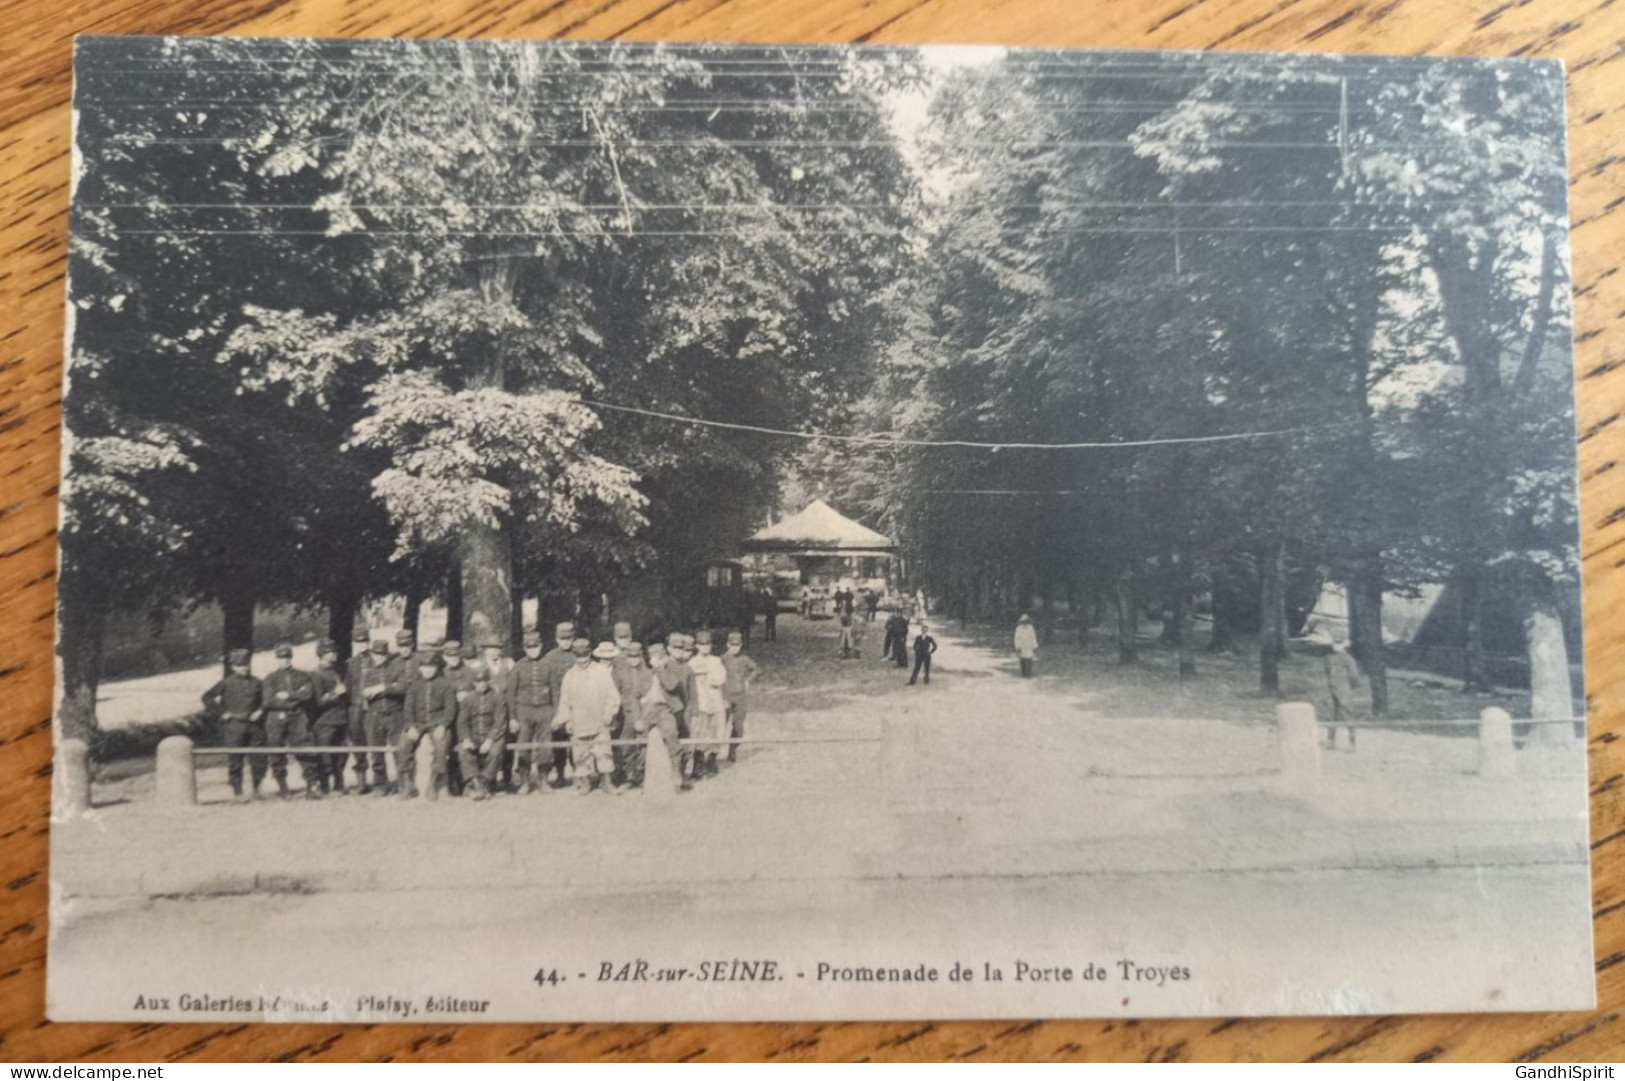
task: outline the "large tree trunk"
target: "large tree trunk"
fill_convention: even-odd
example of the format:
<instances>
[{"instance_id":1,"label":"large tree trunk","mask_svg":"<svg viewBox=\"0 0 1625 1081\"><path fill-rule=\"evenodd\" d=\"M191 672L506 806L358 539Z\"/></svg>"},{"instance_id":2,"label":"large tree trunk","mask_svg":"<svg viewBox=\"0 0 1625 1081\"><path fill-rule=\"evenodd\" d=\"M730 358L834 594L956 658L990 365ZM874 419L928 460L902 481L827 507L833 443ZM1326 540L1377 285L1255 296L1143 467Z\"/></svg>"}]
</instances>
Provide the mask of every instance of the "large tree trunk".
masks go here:
<instances>
[{"instance_id":1,"label":"large tree trunk","mask_svg":"<svg viewBox=\"0 0 1625 1081\"><path fill-rule=\"evenodd\" d=\"M1117 628L1120 664L1132 664L1137 662L1138 609L1135 594L1135 585L1132 573L1127 571L1118 576L1116 583Z\"/></svg>"},{"instance_id":2,"label":"large tree trunk","mask_svg":"<svg viewBox=\"0 0 1625 1081\"><path fill-rule=\"evenodd\" d=\"M412 632L415 638L418 633L418 628L422 605L425 598L425 592L422 587L414 582L408 588L404 601L403 629Z\"/></svg>"},{"instance_id":3,"label":"large tree trunk","mask_svg":"<svg viewBox=\"0 0 1625 1081\"><path fill-rule=\"evenodd\" d=\"M462 586L463 628L467 639L481 645L490 642L505 642L510 638L513 618L510 539L504 530L482 525L471 525L460 532L457 547L457 561L461 570Z\"/></svg>"},{"instance_id":4,"label":"large tree trunk","mask_svg":"<svg viewBox=\"0 0 1625 1081\"><path fill-rule=\"evenodd\" d=\"M353 653L351 639L361 598L353 589L333 590L327 597L327 637L335 643L341 667Z\"/></svg>"},{"instance_id":5,"label":"large tree trunk","mask_svg":"<svg viewBox=\"0 0 1625 1081\"><path fill-rule=\"evenodd\" d=\"M1382 580L1380 556L1371 556L1362 562L1352 593L1357 599L1350 610L1359 612L1358 628L1360 636L1356 656L1369 679L1373 717L1387 717L1389 709L1389 701L1385 659L1382 640Z\"/></svg>"},{"instance_id":6,"label":"large tree trunk","mask_svg":"<svg viewBox=\"0 0 1625 1081\"><path fill-rule=\"evenodd\" d=\"M475 642L509 641L514 620L512 589L513 552L511 536L502 524L469 523L460 530L454 556L462 577L463 630ZM481 264L479 288L488 302L512 302L517 284L518 262L511 258L490 257ZM503 389L507 383L507 361L500 348L493 351L484 367L470 374L468 381L471 389Z\"/></svg>"},{"instance_id":7,"label":"large tree trunk","mask_svg":"<svg viewBox=\"0 0 1625 1081\"><path fill-rule=\"evenodd\" d=\"M240 580L233 583L220 599L223 615L223 630L222 671L229 673L228 653L234 649L253 649L253 624L255 597L250 587Z\"/></svg>"},{"instance_id":8,"label":"large tree trunk","mask_svg":"<svg viewBox=\"0 0 1625 1081\"><path fill-rule=\"evenodd\" d=\"M1280 690L1279 677L1279 665L1281 658L1282 625L1284 617L1283 560L1283 546L1277 542L1265 550L1260 561L1261 581L1260 600L1261 630L1259 642L1260 658L1260 690L1268 694L1278 694Z\"/></svg>"},{"instance_id":9,"label":"large tree trunk","mask_svg":"<svg viewBox=\"0 0 1625 1081\"><path fill-rule=\"evenodd\" d=\"M1526 612L1525 625L1531 682L1531 714L1534 719L1573 718L1574 712L1567 653L1561 619L1554 605L1544 598L1536 598ZM1564 743L1573 737L1571 726L1559 724L1536 724L1531 728L1530 741L1548 744Z\"/></svg>"},{"instance_id":10,"label":"large tree trunk","mask_svg":"<svg viewBox=\"0 0 1625 1081\"><path fill-rule=\"evenodd\" d=\"M62 590L59 601L60 640L57 654L60 658L63 695L60 707L60 737L91 741L98 730L96 710L106 613L102 604L86 590L75 588Z\"/></svg>"}]
</instances>

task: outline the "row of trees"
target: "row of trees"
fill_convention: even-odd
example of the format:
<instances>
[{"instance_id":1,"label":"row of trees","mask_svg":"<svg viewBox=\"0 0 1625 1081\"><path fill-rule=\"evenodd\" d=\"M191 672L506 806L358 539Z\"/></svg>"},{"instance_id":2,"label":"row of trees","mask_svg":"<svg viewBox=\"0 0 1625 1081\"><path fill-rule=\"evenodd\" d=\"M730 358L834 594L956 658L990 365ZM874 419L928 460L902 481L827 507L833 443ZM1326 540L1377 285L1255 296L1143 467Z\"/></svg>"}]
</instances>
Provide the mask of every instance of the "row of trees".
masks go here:
<instances>
[{"instance_id":1,"label":"row of trees","mask_svg":"<svg viewBox=\"0 0 1625 1081\"><path fill-rule=\"evenodd\" d=\"M111 608L161 610L212 600L226 611L226 646L247 644L256 603L324 605L341 641L366 595L444 593L465 635L513 637L521 593L558 597L563 611L639 574L666 582L746 535L775 497L772 447L757 435L681 425L588 404L596 401L782 428L827 422L860 392L889 315L877 298L902 261L900 224L912 191L878 103L882 92L913 77L904 57L878 75L838 53L472 43L350 43L94 39L80 44L76 142L81 153L71 274L76 320L67 409L72 441L63 536L62 655L68 725L92 726L101 625Z\"/></svg>"},{"instance_id":2,"label":"row of trees","mask_svg":"<svg viewBox=\"0 0 1625 1081\"><path fill-rule=\"evenodd\" d=\"M1216 640L1259 631L1261 685L1274 690L1289 618L1322 577L1346 584L1377 711L1386 710L1380 631L1383 594L1448 582L1474 614L1485 596L1512 593L1526 618L1538 714L1570 710L1562 617L1578 596L1559 71L1489 62L1140 57L751 48L89 39L79 45L73 304L61 600L65 723L92 726L101 628L108 611L220 603L229 645L247 644L256 603L321 605L341 638L365 596L442 593L466 636L513 635L521 594L540 594L573 611L635 579L670 585L697 559L729 551L775 501L793 444L758 432L668 421L642 411L872 439L808 445L794 472L901 542L915 577L970 614L1004 594L1115 605L1125 661L1143 604L1163 606L1186 673L1197 665L1189 631L1197 597L1211 597ZM1470 683L1482 635L1471 617L1463 631Z\"/></svg>"},{"instance_id":3,"label":"row of trees","mask_svg":"<svg viewBox=\"0 0 1625 1081\"><path fill-rule=\"evenodd\" d=\"M843 494L901 537L917 568L963 613L986 612L993 598L1106 600L1117 608L1122 659L1133 660L1136 613L1148 602L1165 610L1184 674L1196 669L1189 628L1196 598L1211 598L1215 644L1259 630L1261 688L1276 691L1291 607L1302 613L1321 579L1342 584L1350 601L1354 648L1369 674L1374 711L1388 712L1381 632L1383 594L1445 583L1461 598L1466 685L1484 685L1480 613L1485 597L1511 595L1524 621L1537 715L1569 716L1572 707L1563 618L1577 626L1578 564L1566 266L1562 83L1560 70L1485 62L1374 62L1346 58L1125 60L1073 78L1054 78L1057 58L1032 53L951 80L938 96L924 146L938 195L906 308L912 313L857 426L908 441L1007 444L1003 447L885 446L819 451L814 469L853 477ZM1021 447L1084 441L1097 447Z\"/></svg>"}]
</instances>

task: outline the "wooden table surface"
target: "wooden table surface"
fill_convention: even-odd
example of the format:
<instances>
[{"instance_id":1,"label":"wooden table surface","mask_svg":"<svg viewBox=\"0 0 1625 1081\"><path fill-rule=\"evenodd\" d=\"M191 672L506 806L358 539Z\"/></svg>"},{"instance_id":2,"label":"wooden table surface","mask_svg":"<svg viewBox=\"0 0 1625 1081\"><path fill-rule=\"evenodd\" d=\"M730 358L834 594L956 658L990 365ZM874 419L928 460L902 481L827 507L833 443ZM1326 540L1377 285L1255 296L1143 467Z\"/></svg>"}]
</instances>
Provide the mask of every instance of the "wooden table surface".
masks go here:
<instances>
[{"instance_id":1,"label":"wooden table surface","mask_svg":"<svg viewBox=\"0 0 1625 1081\"><path fill-rule=\"evenodd\" d=\"M1620 124L1625 73L1625 4L1607 0L702 0L0 0L0 479L0 854L0 1059L210 1060L215 1059L1003 1059L1615 1059L1625 1048L1625 844L1624 757L1616 741L1625 719L1625 614L1617 610L1625 575L1625 470L1616 470L1625 401L1625 274L1625 131ZM956 42L1098 47L1525 55L1568 61L1574 271L1582 466L1596 946L1600 1007L1596 1013L1221 1021L878 1024L380 1026L48 1024L43 1018L48 888L47 859L53 628L72 34L81 32L338 36L460 36L899 43Z\"/></svg>"}]
</instances>

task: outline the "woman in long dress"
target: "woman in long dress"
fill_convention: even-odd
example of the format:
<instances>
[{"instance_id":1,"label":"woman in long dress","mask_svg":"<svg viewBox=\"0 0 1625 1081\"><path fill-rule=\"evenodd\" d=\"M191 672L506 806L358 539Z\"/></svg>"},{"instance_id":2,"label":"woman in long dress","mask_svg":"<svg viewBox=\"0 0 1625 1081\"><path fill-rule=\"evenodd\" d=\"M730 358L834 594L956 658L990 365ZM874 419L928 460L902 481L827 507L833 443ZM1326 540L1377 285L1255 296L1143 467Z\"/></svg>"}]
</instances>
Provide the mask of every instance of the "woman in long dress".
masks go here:
<instances>
[{"instance_id":1,"label":"woman in long dress","mask_svg":"<svg viewBox=\"0 0 1625 1081\"><path fill-rule=\"evenodd\" d=\"M1019 619L1014 636L1014 647L1018 657L1022 678L1032 677L1034 661L1038 647L1036 631L1030 615L1024 613Z\"/></svg>"}]
</instances>

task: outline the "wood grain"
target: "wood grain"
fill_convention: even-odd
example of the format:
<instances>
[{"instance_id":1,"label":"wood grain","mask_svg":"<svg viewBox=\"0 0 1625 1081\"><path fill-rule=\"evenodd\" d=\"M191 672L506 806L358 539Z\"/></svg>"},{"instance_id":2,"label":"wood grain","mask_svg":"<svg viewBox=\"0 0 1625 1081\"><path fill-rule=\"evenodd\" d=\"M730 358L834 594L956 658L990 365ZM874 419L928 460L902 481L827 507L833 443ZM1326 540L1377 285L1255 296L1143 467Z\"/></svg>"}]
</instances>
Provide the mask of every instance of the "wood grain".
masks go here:
<instances>
[{"instance_id":1,"label":"wood grain","mask_svg":"<svg viewBox=\"0 0 1625 1081\"><path fill-rule=\"evenodd\" d=\"M1625 720L1625 469L1618 469L1625 412L1625 278L1625 131L1620 122L1625 73L1625 4L1610 0L1378 0L1137 0L1086 3L1072 0L393 0L0 0L0 449L0 815L0 1058L164 1060L692 1059L711 1060L902 1059L1491 1059L1608 1060L1625 1046L1625 757L1618 739ZM50 1024L43 1021L54 586L69 135L70 49L74 33L211 33L342 36L464 36L903 43L962 42L1103 47L1531 55L1563 58L1569 64L1574 283L1580 405L1597 963L1601 1009L1591 1014L1225 1021L561 1026L342 1026Z\"/></svg>"}]
</instances>

